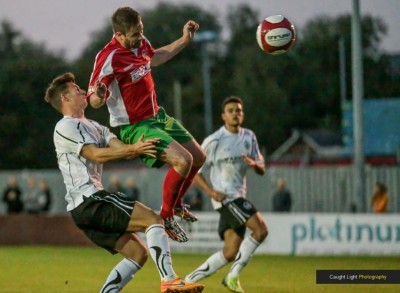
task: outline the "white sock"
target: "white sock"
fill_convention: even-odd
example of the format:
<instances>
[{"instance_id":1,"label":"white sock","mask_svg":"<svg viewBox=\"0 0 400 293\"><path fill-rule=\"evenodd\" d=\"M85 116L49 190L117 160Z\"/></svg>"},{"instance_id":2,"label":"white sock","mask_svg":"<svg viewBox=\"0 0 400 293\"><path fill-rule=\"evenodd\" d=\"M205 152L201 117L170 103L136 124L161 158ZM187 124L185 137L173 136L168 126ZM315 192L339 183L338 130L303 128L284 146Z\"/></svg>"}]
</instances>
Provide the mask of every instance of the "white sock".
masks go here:
<instances>
[{"instance_id":1,"label":"white sock","mask_svg":"<svg viewBox=\"0 0 400 293\"><path fill-rule=\"evenodd\" d=\"M136 272L141 269L141 266L133 260L125 258L120 262L116 265L110 273L105 283L99 293L115 293L119 292L133 277Z\"/></svg>"},{"instance_id":2,"label":"white sock","mask_svg":"<svg viewBox=\"0 0 400 293\"><path fill-rule=\"evenodd\" d=\"M149 252L152 258L155 263L160 275L161 279L165 281L170 281L176 278L177 276L172 267L172 262L170 250L168 239L164 226L159 224L154 224L149 227L145 232L147 240L147 244Z\"/></svg>"},{"instance_id":3,"label":"white sock","mask_svg":"<svg viewBox=\"0 0 400 293\"><path fill-rule=\"evenodd\" d=\"M233 263L229 273L228 272L228 277L231 278L238 277L240 273L247 264L251 258L257 248L260 244L260 243L250 236L247 236L243 241L240 246L239 250L236 256L234 263Z\"/></svg>"},{"instance_id":4,"label":"white sock","mask_svg":"<svg viewBox=\"0 0 400 293\"><path fill-rule=\"evenodd\" d=\"M201 265L195 270L191 273L189 274L185 277L185 281L190 282L196 282L214 273L222 267L226 265L228 262L223 255L222 251L218 251L212 255Z\"/></svg>"}]
</instances>

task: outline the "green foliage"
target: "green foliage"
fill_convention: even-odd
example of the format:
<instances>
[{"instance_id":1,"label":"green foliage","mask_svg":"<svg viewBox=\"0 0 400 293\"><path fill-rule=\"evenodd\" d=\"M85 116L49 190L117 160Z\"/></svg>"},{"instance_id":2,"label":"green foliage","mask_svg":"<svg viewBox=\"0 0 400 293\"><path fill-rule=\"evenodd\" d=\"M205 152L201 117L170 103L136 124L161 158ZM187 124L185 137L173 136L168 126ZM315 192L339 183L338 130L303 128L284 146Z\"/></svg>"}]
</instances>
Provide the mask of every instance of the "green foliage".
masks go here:
<instances>
[{"instance_id":1,"label":"green foliage","mask_svg":"<svg viewBox=\"0 0 400 293\"><path fill-rule=\"evenodd\" d=\"M202 107L202 90L201 67L200 48L197 44L193 43L165 65L151 69L156 85L157 96L159 104L165 108L169 114L173 115L173 82L178 80L182 87L182 91L183 109L185 125L194 136L198 137L205 132L202 127L198 128L198 122L203 120ZM154 48L159 48L172 42L182 35L183 25L190 19L196 20L201 26L201 30L211 30L219 32L220 28L216 16L208 12L201 10L198 6L192 5L182 5L178 6L166 3L161 3L152 10L141 11L145 35L150 41ZM112 29L109 20L99 31L92 34L92 38L93 42L87 47L75 63L75 69L77 78L77 82L81 82L83 88L88 84L90 75L93 68L93 64L96 54L111 40L112 34ZM108 112L105 106L98 110L94 110L88 107L87 112L87 116L92 118L103 124L108 125ZM118 128L114 132L118 134Z\"/></svg>"},{"instance_id":2,"label":"green foliage","mask_svg":"<svg viewBox=\"0 0 400 293\"><path fill-rule=\"evenodd\" d=\"M340 113L339 61L338 40L343 39L345 43L347 97L351 99L351 15L344 15L336 18L325 16L318 17L306 24L304 29L299 34L299 41L294 50L299 62L295 73L296 78L288 81L292 105L301 120L311 122L305 127L317 127L335 129L340 128ZM379 43L387 30L379 18L373 18L365 15L362 20L364 56L365 97L378 97L384 93L375 91L381 87L379 83L368 82L374 74L387 76L378 59ZM302 111L303 104L308 102L308 111ZM290 82L294 82L296 86L292 87ZM308 115L312 119L307 119Z\"/></svg>"},{"instance_id":3,"label":"green foliage","mask_svg":"<svg viewBox=\"0 0 400 293\"><path fill-rule=\"evenodd\" d=\"M0 151L3 155L0 160L0 168L4 169L25 168L36 168L56 164L56 158L52 139L54 123L59 119L59 115L44 102L44 95L47 85L56 75L66 71L68 67L65 61L60 57L47 51L45 47L20 38L20 33L13 30L12 25L3 22L3 33L0 33L5 44L4 49L0 51L1 66L0 71L0 98L2 102L2 114L0 118Z\"/></svg>"},{"instance_id":4,"label":"green foliage","mask_svg":"<svg viewBox=\"0 0 400 293\"><path fill-rule=\"evenodd\" d=\"M238 95L244 99L246 117L244 126L253 129L257 134L261 147L270 153L286 140L293 128L326 128L339 131L341 123L338 40L343 39L345 43L347 97L351 100L351 15L342 15L336 18L325 16L316 17L301 28L297 26L297 40L295 45L288 53L276 56L262 53L255 40L256 27L261 20L257 11L247 4L230 7L226 21L224 33L216 15L195 5L177 5L161 2L155 8L141 11L146 36L156 49L181 37L183 26L190 18L200 23L200 31L215 31L221 38L215 43L208 46L211 69L212 112L215 130L221 125L220 104L227 95ZM41 44L35 44L23 38L22 33L15 30L10 23L3 23L0 29L0 97L3 103L0 119L0 151L6 155L0 158L0 167L4 169L33 168L56 168L56 163L52 135L55 123L60 116L42 101L48 83L56 76L67 71L74 71L78 83L83 89L87 87L96 54L113 38L109 19L99 24L102 28L92 33L91 41L77 60L68 64L61 55L50 52ZM182 86L182 101L183 123L200 143L205 137L201 44L194 42L166 64L152 69L159 103L173 116L173 85L176 80ZM362 39L364 51L364 96L378 98L399 96L400 84L393 74L389 58L379 46L388 29L382 19L367 15L362 18ZM88 107L87 116L108 126L109 115L106 107L96 110Z\"/></svg>"},{"instance_id":5,"label":"green foliage","mask_svg":"<svg viewBox=\"0 0 400 293\"><path fill-rule=\"evenodd\" d=\"M152 73L156 84L156 88L159 104L165 108L170 115L173 115L173 85L174 81L178 81L182 88L182 103L183 121L186 128L200 141L204 138L203 115L203 93L201 69L201 48L198 43L192 42L191 44L166 64L152 69ZM154 48L158 48L170 43L179 38L182 34L183 26L188 20L192 19L200 24L200 31L215 31L218 35L220 28L216 16L211 13L201 10L198 6L192 5L182 5L178 6L165 3L161 3L152 10L144 11L143 18L145 34Z\"/></svg>"},{"instance_id":6,"label":"green foliage","mask_svg":"<svg viewBox=\"0 0 400 293\"><path fill-rule=\"evenodd\" d=\"M0 264L3 269L0 275L1 292L13 292L17 293L28 292L34 293L69 292L91 293L99 291L110 271L121 259L120 255L113 256L101 248L75 247L50 247L34 246L32 247L1 247L0 252ZM324 269L339 270L400 270L400 257L394 257L317 256L305 257L261 255L255 255L241 274L241 283L246 292L336 292L339 285L317 285L315 281L316 270ZM150 293L159 291L159 275L150 256L147 263L127 286L125 292L131 292ZM174 270L182 277L189 273L204 261L210 255L202 254L180 254L172 252ZM340 292L398 292L398 285L340 285ZM221 279L229 272L229 266L226 266L213 275L200 281L206 286L204 292L211 293L228 292L221 284Z\"/></svg>"}]
</instances>

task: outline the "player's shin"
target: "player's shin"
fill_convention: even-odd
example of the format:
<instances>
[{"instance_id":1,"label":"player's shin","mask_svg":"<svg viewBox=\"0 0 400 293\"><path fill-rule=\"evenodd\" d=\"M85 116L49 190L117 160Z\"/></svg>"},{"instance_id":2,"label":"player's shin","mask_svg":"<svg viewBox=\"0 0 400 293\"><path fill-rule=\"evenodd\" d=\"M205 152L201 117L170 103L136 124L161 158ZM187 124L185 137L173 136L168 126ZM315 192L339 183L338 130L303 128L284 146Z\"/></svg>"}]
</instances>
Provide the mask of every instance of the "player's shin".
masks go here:
<instances>
[{"instance_id":1,"label":"player's shin","mask_svg":"<svg viewBox=\"0 0 400 293\"><path fill-rule=\"evenodd\" d=\"M115 293L120 292L123 287L134 277L135 273L141 269L141 266L133 260L125 258L121 262L116 265L110 273L105 283L101 289L99 293Z\"/></svg>"},{"instance_id":2,"label":"player's shin","mask_svg":"<svg viewBox=\"0 0 400 293\"><path fill-rule=\"evenodd\" d=\"M154 262L162 280L169 281L175 279L177 276L172 266L172 262L169 244L167 235L163 226L158 224L154 224L149 227L145 232L147 240L147 244L149 252Z\"/></svg>"},{"instance_id":3,"label":"player's shin","mask_svg":"<svg viewBox=\"0 0 400 293\"><path fill-rule=\"evenodd\" d=\"M227 264L228 262L223 255L222 251L218 251L212 255L201 265L195 270L191 273L185 277L185 281L188 282L196 282L214 273Z\"/></svg>"},{"instance_id":4,"label":"player's shin","mask_svg":"<svg viewBox=\"0 0 400 293\"><path fill-rule=\"evenodd\" d=\"M165 177L163 188L163 196L162 205L161 209L160 214L163 219L173 217L174 213L173 209L176 202L179 196L179 192L185 179L180 174L176 172L174 168L170 168Z\"/></svg>"},{"instance_id":5,"label":"player's shin","mask_svg":"<svg viewBox=\"0 0 400 293\"><path fill-rule=\"evenodd\" d=\"M249 235L249 236L245 238L241 244L235 260L232 266L228 275L229 278L233 278L238 277L240 273L247 264L260 244L259 242Z\"/></svg>"},{"instance_id":6,"label":"player's shin","mask_svg":"<svg viewBox=\"0 0 400 293\"><path fill-rule=\"evenodd\" d=\"M179 192L179 195L175 204L175 207L180 208L178 207L182 207L183 202L183 198L192 183L194 178L198 171L201 167L197 166L192 166L192 167L188 175L184 181Z\"/></svg>"}]
</instances>

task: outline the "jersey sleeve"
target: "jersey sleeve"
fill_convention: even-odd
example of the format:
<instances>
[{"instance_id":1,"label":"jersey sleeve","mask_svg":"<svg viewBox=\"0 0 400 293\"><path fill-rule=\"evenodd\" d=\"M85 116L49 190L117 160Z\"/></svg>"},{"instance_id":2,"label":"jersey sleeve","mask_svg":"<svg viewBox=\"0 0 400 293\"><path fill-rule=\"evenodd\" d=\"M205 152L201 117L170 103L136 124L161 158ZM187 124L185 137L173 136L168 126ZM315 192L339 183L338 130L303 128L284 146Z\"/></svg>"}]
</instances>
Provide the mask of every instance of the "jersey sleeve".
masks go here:
<instances>
[{"instance_id":1,"label":"jersey sleeve","mask_svg":"<svg viewBox=\"0 0 400 293\"><path fill-rule=\"evenodd\" d=\"M88 92L89 98L94 92L94 85L98 80L102 83L109 89L110 86L114 78L114 73L112 63L113 57L116 51L116 49L108 53L105 51L100 51L96 57L94 66L93 71L90 78ZM111 91L107 90L106 97L104 98L108 99Z\"/></svg>"},{"instance_id":2,"label":"jersey sleeve","mask_svg":"<svg viewBox=\"0 0 400 293\"><path fill-rule=\"evenodd\" d=\"M152 58L154 56L155 50L152 46L149 40L145 37L145 46L150 58Z\"/></svg>"},{"instance_id":3,"label":"jersey sleeve","mask_svg":"<svg viewBox=\"0 0 400 293\"><path fill-rule=\"evenodd\" d=\"M213 164L214 159L213 159L215 156L215 152L218 142L216 139L211 136L208 136L203 142L201 146L206 153L207 154L206 159L206 160L201 168L200 167L199 173L203 173L208 172L211 167Z\"/></svg>"},{"instance_id":4,"label":"jersey sleeve","mask_svg":"<svg viewBox=\"0 0 400 293\"><path fill-rule=\"evenodd\" d=\"M105 138L104 139L104 145L101 147L106 147L109 143L111 139L116 138L118 137L113 133L111 131L108 127L104 126L93 120L90 120L96 127L101 133L101 137Z\"/></svg>"},{"instance_id":5,"label":"jersey sleeve","mask_svg":"<svg viewBox=\"0 0 400 293\"><path fill-rule=\"evenodd\" d=\"M60 121L56 126L54 134L54 141L56 148L56 153L74 153L78 155L80 154L82 147L86 144L96 143L96 141L94 140L80 123L73 120L69 120L67 121Z\"/></svg>"},{"instance_id":6,"label":"jersey sleeve","mask_svg":"<svg viewBox=\"0 0 400 293\"><path fill-rule=\"evenodd\" d=\"M260 164L264 163L264 159L263 156L260 151L256 136L253 132L252 134L252 144L251 153L250 157L254 160L255 160L256 163Z\"/></svg>"}]
</instances>

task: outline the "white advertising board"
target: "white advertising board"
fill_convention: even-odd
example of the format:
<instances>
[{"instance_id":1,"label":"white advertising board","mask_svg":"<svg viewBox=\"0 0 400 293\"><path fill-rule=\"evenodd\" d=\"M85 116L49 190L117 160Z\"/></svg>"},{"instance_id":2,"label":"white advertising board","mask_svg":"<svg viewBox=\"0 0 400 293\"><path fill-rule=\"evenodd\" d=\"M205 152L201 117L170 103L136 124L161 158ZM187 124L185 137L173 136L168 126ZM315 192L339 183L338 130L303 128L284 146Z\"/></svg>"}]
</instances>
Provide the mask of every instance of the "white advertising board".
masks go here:
<instances>
[{"instance_id":1,"label":"white advertising board","mask_svg":"<svg viewBox=\"0 0 400 293\"><path fill-rule=\"evenodd\" d=\"M263 214L269 229L269 235L266 241L260 247L257 252L260 253L277 254L310 255L314 254L323 255L345 254L386 255L400 255L400 216L396 215L352 214Z\"/></svg>"},{"instance_id":2,"label":"white advertising board","mask_svg":"<svg viewBox=\"0 0 400 293\"><path fill-rule=\"evenodd\" d=\"M307 213L261 213L268 225L269 234L266 240L260 246L255 253L260 254L306 255L400 255L400 215L392 214L383 215L367 214L329 214ZM170 241L172 251L191 252L197 253L202 252L207 253L220 250L224 244L219 238L217 230L219 216L217 212L198 212L199 221L188 226L184 226L188 233L189 239L188 243L178 243Z\"/></svg>"}]
</instances>

